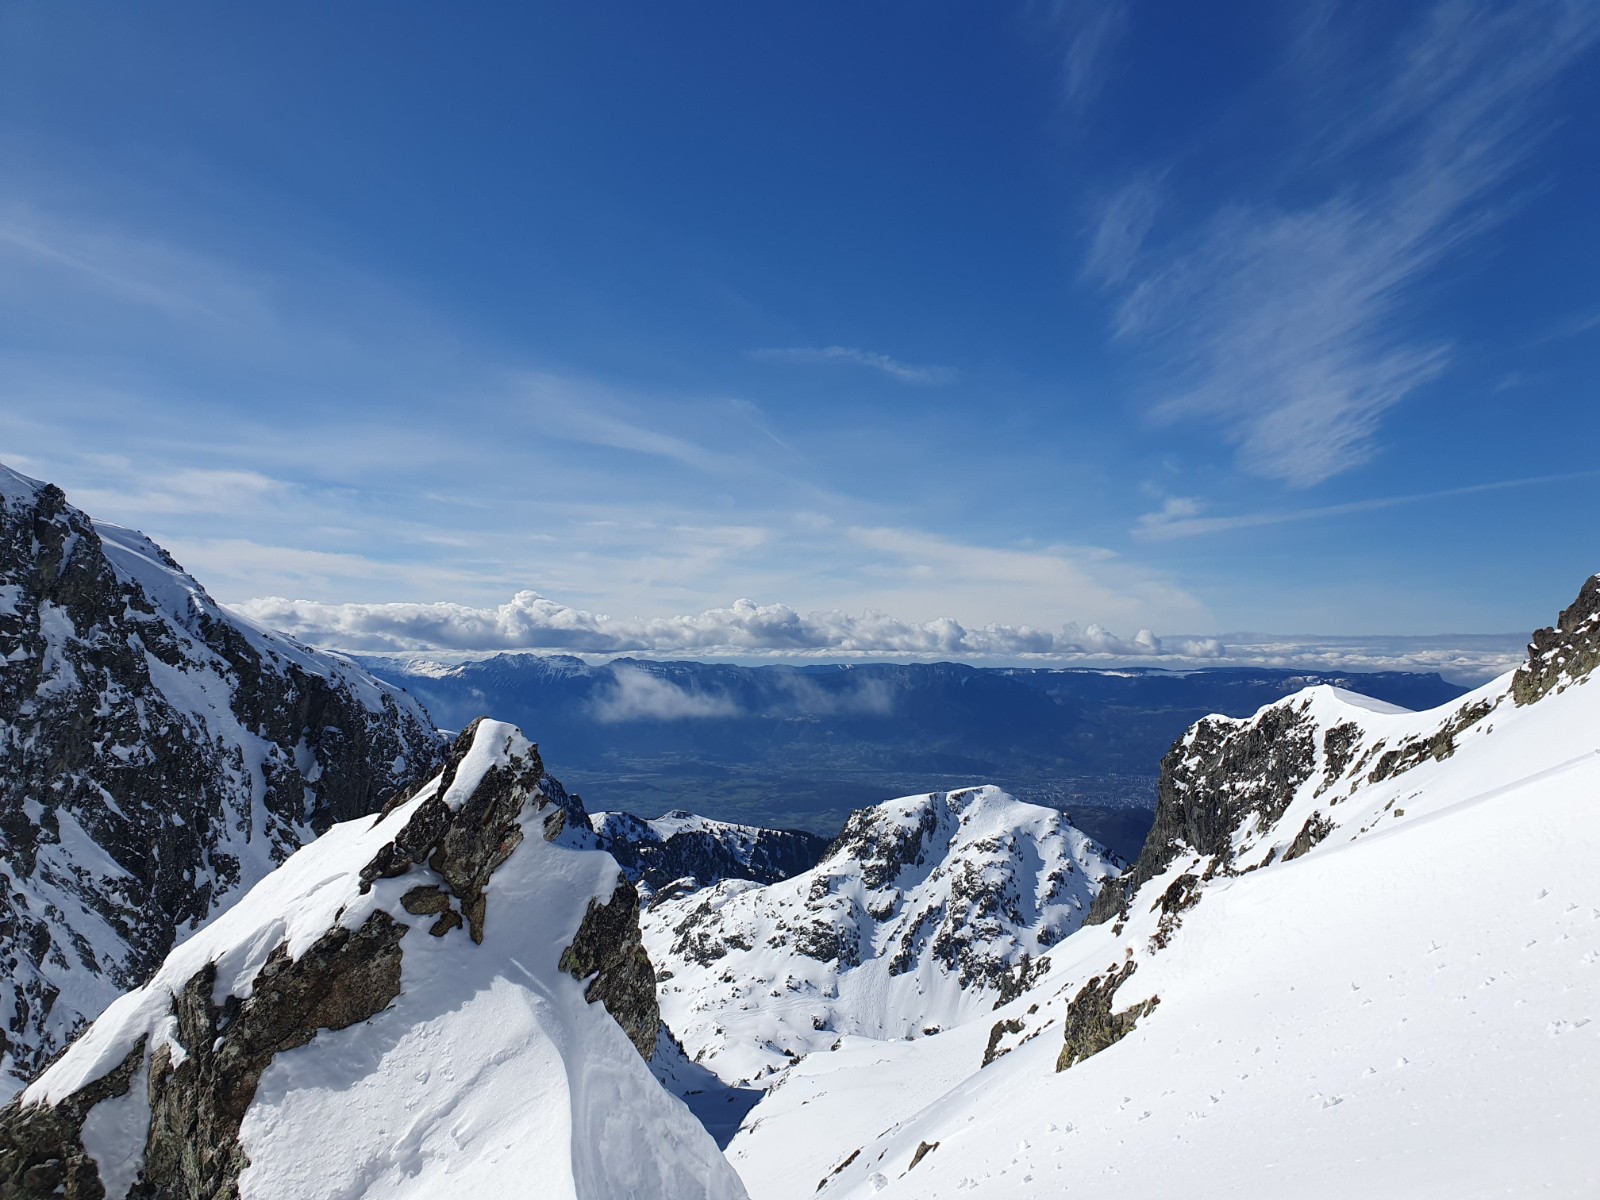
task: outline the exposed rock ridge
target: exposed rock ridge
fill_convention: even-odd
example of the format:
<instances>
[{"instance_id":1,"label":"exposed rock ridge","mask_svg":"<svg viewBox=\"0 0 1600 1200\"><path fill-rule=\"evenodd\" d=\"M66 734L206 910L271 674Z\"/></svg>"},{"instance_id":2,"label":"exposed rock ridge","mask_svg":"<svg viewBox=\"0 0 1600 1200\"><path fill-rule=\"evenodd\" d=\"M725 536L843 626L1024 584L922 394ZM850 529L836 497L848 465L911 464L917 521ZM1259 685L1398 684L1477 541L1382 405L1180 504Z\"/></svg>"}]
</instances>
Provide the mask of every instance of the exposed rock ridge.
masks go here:
<instances>
[{"instance_id":1,"label":"exposed rock ridge","mask_svg":"<svg viewBox=\"0 0 1600 1200\"><path fill-rule=\"evenodd\" d=\"M1540 629L1533 634L1528 650L1528 661L1514 676L1511 691L1516 704L1522 706L1536 701L1553 690L1559 691L1572 683L1586 679L1600 662L1600 573L1587 579L1573 603L1560 613L1555 626Z\"/></svg>"},{"instance_id":2,"label":"exposed rock ridge","mask_svg":"<svg viewBox=\"0 0 1600 1200\"><path fill-rule=\"evenodd\" d=\"M1068 1005L1064 1025L1064 1045L1058 1057L1056 1071L1063 1071L1111 1046L1131 1033L1138 1020L1156 1008L1160 1002L1159 997L1151 996L1120 1011L1112 1011L1116 993L1136 970L1136 964L1130 960L1085 984Z\"/></svg>"},{"instance_id":3,"label":"exposed rock ridge","mask_svg":"<svg viewBox=\"0 0 1600 1200\"><path fill-rule=\"evenodd\" d=\"M438 762L441 741L420 705L347 662L250 625L221 608L161 549L134 532L97 524L69 504L59 488L26 479L0 465L0 965L0 1096L30 1077L117 993L148 978L181 931L206 920L328 824L374 811Z\"/></svg>"},{"instance_id":4,"label":"exposed rock ridge","mask_svg":"<svg viewBox=\"0 0 1600 1200\"><path fill-rule=\"evenodd\" d=\"M1132 896L1182 858L1204 863L1204 878L1256 869L1278 857L1301 857L1338 828L1331 809L1358 787L1392 780L1426 763L1443 761L1456 753L1460 739L1488 730L1504 694L1472 693L1453 708L1441 708L1431 727L1408 721L1404 729L1386 734L1382 719L1405 711L1332 688L1319 687L1268 706L1247 720L1212 715L1195 724L1162 760L1156 819L1139 857L1125 876L1098 896L1086 923L1095 924L1127 917ZM1280 826L1290 810L1301 813L1287 832ZM1307 812L1307 798L1322 802Z\"/></svg>"},{"instance_id":5,"label":"exposed rock ridge","mask_svg":"<svg viewBox=\"0 0 1600 1200\"><path fill-rule=\"evenodd\" d=\"M98 1200L106 1191L85 1146L84 1122L95 1104L125 1095L147 1115L139 1171L117 1195L149 1200L237 1198L241 1173L251 1164L239 1132L263 1074L277 1055L310 1042L323 1030L341 1030L380 1014L402 991L403 939L418 926L407 917L437 916L428 932L436 937L465 937L482 946L487 923L540 919L537 913L493 911L493 876L522 845L527 826L577 850L596 846L580 804L545 775L536 749L509 726L477 721L458 738L439 777L415 796L376 820L381 824L403 808L407 818L350 878L352 902L339 906L327 931L296 952L292 925L256 970L234 980L219 974L219 958L207 958L192 973L132 994L121 1003L151 1026L111 1071L98 1074L66 1058L61 1069L89 1078L64 1086L52 1071L0 1111L0 1195L23 1198L58 1196ZM619 877L608 899L592 901L559 967L589 983L585 996L606 1006L645 1059L652 1052L659 1020L653 971L640 943L636 897L631 885ZM73 1053L87 1058L117 1042L96 1025Z\"/></svg>"},{"instance_id":6,"label":"exposed rock ridge","mask_svg":"<svg viewBox=\"0 0 1600 1200\"><path fill-rule=\"evenodd\" d=\"M1100 924L1120 912L1130 896L1187 850L1211 858L1226 868L1234 854L1234 835L1241 823L1251 818L1265 825L1277 819L1316 766L1316 726L1304 705L1291 700L1268 706L1250 721L1213 716L1196 723L1162 760L1155 822L1138 859L1118 883L1105 889L1097 898L1087 923Z\"/></svg>"}]
</instances>

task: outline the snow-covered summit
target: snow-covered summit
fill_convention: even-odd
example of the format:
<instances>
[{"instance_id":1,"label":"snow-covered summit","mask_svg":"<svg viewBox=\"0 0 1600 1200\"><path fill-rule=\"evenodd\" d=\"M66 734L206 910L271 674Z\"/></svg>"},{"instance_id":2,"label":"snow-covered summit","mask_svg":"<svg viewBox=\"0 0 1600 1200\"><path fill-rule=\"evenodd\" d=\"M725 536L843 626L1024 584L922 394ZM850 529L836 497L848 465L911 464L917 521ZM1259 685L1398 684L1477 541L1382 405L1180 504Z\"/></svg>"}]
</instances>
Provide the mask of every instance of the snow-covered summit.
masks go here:
<instances>
[{"instance_id":1,"label":"snow-covered summit","mask_svg":"<svg viewBox=\"0 0 1600 1200\"><path fill-rule=\"evenodd\" d=\"M802 1054L831 1047L847 1035L897 1039L931 1033L986 1010L1048 951L1081 924L1102 882L1117 873L1119 863L1054 810L1021 803L997 788L985 786L902 798L856 812L816 868L768 887L734 879L685 897L658 902L644 918L646 946L658 968L663 1016L690 1056L730 1083L764 1078Z\"/></svg>"},{"instance_id":2,"label":"snow-covered summit","mask_svg":"<svg viewBox=\"0 0 1600 1200\"><path fill-rule=\"evenodd\" d=\"M512 726L485 720L462 734L440 774L378 815L334 826L170 955L151 982L117 1000L62 1057L0 1114L0 1192L25 1196L125 1195L385 1198L530 1194L600 1200L628 1197L739 1198L744 1191L712 1141L683 1106L655 1085L642 1055L653 1049L658 1024L650 965L639 945L634 893L563 792L549 789L536 749Z\"/></svg>"},{"instance_id":3,"label":"snow-covered summit","mask_svg":"<svg viewBox=\"0 0 1600 1200\"><path fill-rule=\"evenodd\" d=\"M222 908L332 821L371 812L436 764L442 745L427 715L405 692L380 682L344 658L321 653L244 621L217 604L165 551L134 531L99 525L68 503L60 490L0 466L0 879L0 1012L0 1096L8 1095L121 991L146 979L177 939Z\"/></svg>"}]
</instances>

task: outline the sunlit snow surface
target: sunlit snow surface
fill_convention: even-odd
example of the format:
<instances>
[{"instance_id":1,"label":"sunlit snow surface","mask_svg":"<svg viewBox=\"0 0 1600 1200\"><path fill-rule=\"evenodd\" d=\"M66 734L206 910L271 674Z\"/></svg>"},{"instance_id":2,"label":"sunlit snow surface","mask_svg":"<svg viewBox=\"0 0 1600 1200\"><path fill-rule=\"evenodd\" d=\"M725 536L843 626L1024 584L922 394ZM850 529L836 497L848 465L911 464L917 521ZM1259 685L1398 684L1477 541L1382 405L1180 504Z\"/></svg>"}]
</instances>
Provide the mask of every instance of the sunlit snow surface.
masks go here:
<instances>
[{"instance_id":1,"label":"sunlit snow surface","mask_svg":"<svg viewBox=\"0 0 1600 1200\"><path fill-rule=\"evenodd\" d=\"M1374 784L1342 783L1317 796L1318 770L1274 827L1238 838L1241 865L1277 860L1242 877L1213 879L1163 951L1152 948L1153 902L1177 875L1205 865L1182 857L1135 896L1126 928L1087 927L1051 951L1052 973L1017 1001L936 1036L905 1043L846 1038L837 1051L809 1055L753 1110L728 1150L754 1198L1118 1195L1139 1198L1600 1196L1600 685L1589 681L1519 710L1508 699L1457 737L1457 752ZM1152 995L1161 1001L1124 1040L1058 1074L1064 1008L1084 982L1133 956L1138 970L1115 996L1118 1012ZM1364 730L1361 746L1435 731L1456 708L1397 714L1325 687L1279 703L1304 706L1320 731L1351 720ZM1338 828L1306 856L1285 862L1280 855L1313 810L1326 814ZM1023 1022L1003 1058L979 1069L993 1024L1005 1018ZM1464 702L1504 693L1504 678ZM918 1146L937 1143L912 1169Z\"/></svg>"},{"instance_id":2,"label":"sunlit snow surface","mask_svg":"<svg viewBox=\"0 0 1600 1200\"><path fill-rule=\"evenodd\" d=\"M175 951L151 983L117 1000L71 1049L24 1093L24 1100L60 1098L115 1066L143 1034L156 1046L170 1041L170 996L208 962L218 962L217 993L242 995L273 949L284 942L296 957L332 927L357 928L378 908L412 927L402 942L402 993L379 1015L277 1056L263 1075L240 1134L251 1164L240 1177L241 1197L274 1200L309 1197L351 1200L530 1195L561 1198L681 1197L737 1200L743 1189L710 1137L679 1102L657 1086L636 1050L602 1006L584 1001L582 984L556 966L592 898L610 896L619 872L608 854L543 840L542 814L524 809L525 838L490 880L485 942L475 946L462 930L438 939L427 935L432 916L411 917L397 901L416 875L378 881L362 896L359 871L401 829L437 779L385 817L337 824ZM91 1151L104 1177L132 1180L150 1113L135 1088L128 1098L103 1103L90 1112ZM484 720L445 800L459 807L491 765L531 749L514 727Z\"/></svg>"}]
</instances>

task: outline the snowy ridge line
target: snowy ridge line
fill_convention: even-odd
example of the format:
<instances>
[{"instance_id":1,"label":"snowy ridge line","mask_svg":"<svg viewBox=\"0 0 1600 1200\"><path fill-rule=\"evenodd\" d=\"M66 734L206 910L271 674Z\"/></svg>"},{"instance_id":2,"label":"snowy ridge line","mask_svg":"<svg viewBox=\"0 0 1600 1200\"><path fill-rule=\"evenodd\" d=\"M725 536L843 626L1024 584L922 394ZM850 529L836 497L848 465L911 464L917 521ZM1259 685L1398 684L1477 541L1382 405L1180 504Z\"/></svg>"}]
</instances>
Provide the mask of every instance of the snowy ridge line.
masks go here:
<instances>
[{"instance_id":1,"label":"snowy ridge line","mask_svg":"<svg viewBox=\"0 0 1600 1200\"><path fill-rule=\"evenodd\" d=\"M544 1193L584 1200L653 1196L741 1200L745 1191L709 1136L683 1107L654 1084L645 1062L659 1025L650 966L638 944L634 896L613 859L599 850L582 811L544 772L535 749L513 726L485 720L461 735L442 773L378 816L335 825L171 954L151 982L117 1000L56 1063L0 1113L0 1191L23 1196L76 1195L92 1178L112 1197L232 1195L263 1200L334 1194L349 1200L418 1200L477 1189L487 1195L517 1194L536 1178Z\"/></svg>"},{"instance_id":2,"label":"snowy ridge line","mask_svg":"<svg viewBox=\"0 0 1600 1200\"><path fill-rule=\"evenodd\" d=\"M790 878L814 866L828 847L829 840L803 830L779 830L707 819L683 810L673 810L648 821L623 812L601 812L590 814L591 824L605 848L617 858L628 878L638 887L646 906L734 878L765 884Z\"/></svg>"}]
</instances>

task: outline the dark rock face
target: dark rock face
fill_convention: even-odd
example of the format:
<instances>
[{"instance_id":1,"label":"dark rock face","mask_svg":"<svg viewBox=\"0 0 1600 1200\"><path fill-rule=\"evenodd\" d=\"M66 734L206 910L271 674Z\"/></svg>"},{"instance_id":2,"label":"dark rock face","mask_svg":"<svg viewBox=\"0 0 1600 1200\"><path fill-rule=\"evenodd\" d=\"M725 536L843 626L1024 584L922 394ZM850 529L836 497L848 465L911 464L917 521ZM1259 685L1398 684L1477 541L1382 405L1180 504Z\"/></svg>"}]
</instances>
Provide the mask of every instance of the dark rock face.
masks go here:
<instances>
[{"instance_id":1,"label":"dark rock face","mask_svg":"<svg viewBox=\"0 0 1600 1200\"><path fill-rule=\"evenodd\" d=\"M1382 753L1366 778L1368 783L1375 783L1399 774L1429 759L1442 761L1455 753L1457 735L1487 717L1499 702L1497 698L1493 701L1485 700L1461 706L1437 731L1427 737L1411 738Z\"/></svg>"},{"instance_id":2,"label":"dark rock face","mask_svg":"<svg viewBox=\"0 0 1600 1200\"><path fill-rule=\"evenodd\" d=\"M1556 625L1535 631L1528 649L1528 661L1513 677L1512 696L1518 706L1533 703L1553 690L1559 691L1569 684L1586 678L1600 663L1600 574L1586 580L1575 601L1559 615Z\"/></svg>"},{"instance_id":3,"label":"dark rock face","mask_svg":"<svg viewBox=\"0 0 1600 1200\"><path fill-rule=\"evenodd\" d=\"M940 824L941 813L935 804L925 806L914 823L885 822L876 810L866 809L852 813L840 834L828 848L827 857L843 857L861 864L862 882L868 889L879 890L892 883L907 866L921 866L926 863L928 843Z\"/></svg>"},{"instance_id":4,"label":"dark rock face","mask_svg":"<svg viewBox=\"0 0 1600 1200\"><path fill-rule=\"evenodd\" d=\"M137 1200L162 1200L167 1197L236 1197L239 1174L249 1162L239 1143L239 1130L262 1074L276 1054L308 1043L321 1029L340 1030L376 1015L401 991L401 940L408 930L380 911L355 931L339 929L328 932L297 960L290 960L284 947L279 947L256 977L250 997L241 1001L230 994L220 1006L212 1003L215 968L200 972L173 1000L179 1038L186 1055L176 1066L168 1047L159 1048L151 1065L149 1089L152 1112L143 1173L129 1195Z\"/></svg>"},{"instance_id":5,"label":"dark rock face","mask_svg":"<svg viewBox=\"0 0 1600 1200\"><path fill-rule=\"evenodd\" d=\"M1137 1021L1159 1006L1159 997L1154 996L1118 1012L1112 1011L1116 992L1136 970L1134 962L1128 961L1119 969L1113 968L1089 981L1074 997L1068 1006L1064 1022L1064 1045L1057 1062L1057 1071L1063 1071L1114 1044L1132 1031Z\"/></svg>"},{"instance_id":6,"label":"dark rock face","mask_svg":"<svg viewBox=\"0 0 1600 1200\"><path fill-rule=\"evenodd\" d=\"M68 1200L103 1200L105 1194L96 1165L84 1148L80 1131L89 1112L99 1102L127 1094L145 1052L145 1040L140 1040L114 1070L58 1105L21 1108L15 1099L0 1111L0 1195L9 1200L28 1200L33 1197L64 1197Z\"/></svg>"},{"instance_id":7,"label":"dark rock face","mask_svg":"<svg viewBox=\"0 0 1600 1200\"><path fill-rule=\"evenodd\" d=\"M677 809L650 823L625 812L596 815L594 825L603 845L621 865L628 876L649 897L668 892L675 896L728 879L744 879L768 885L814 868L828 848L827 839L803 830L778 830L706 820Z\"/></svg>"},{"instance_id":8,"label":"dark rock face","mask_svg":"<svg viewBox=\"0 0 1600 1200\"><path fill-rule=\"evenodd\" d=\"M141 982L158 966L180 928L202 921L330 823L374 811L438 762L440 740L419 705L346 662L245 624L222 609L163 551L137 534L92 522L51 485L36 484L0 466L0 1075L10 1087L30 1077L118 992Z\"/></svg>"},{"instance_id":9,"label":"dark rock face","mask_svg":"<svg viewBox=\"0 0 1600 1200\"><path fill-rule=\"evenodd\" d=\"M308 1043L320 1029L342 1029L379 1013L400 991L400 939L408 930L379 911L357 930L333 929L295 961L279 946L256 976L248 999L228 996L220 1006L212 1002L216 971L210 964L172 999L177 1041L185 1053L177 1063L167 1045L159 1047L150 1065L147 1094L151 1110L142 1171L128 1196L140 1200L238 1197L238 1177L248 1162L239 1144L239 1130L262 1074L276 1054ZM117 1069L55 1105L11 1103L0 1113L0 1171L5 1197L28 1198L64 1195L71 1200L98 1200L106 1195L96 1168L83 1150L82 1129L89 1110L102 1100L126 1094L146 1051L142 1039Z\"/></svg>"},{"instance_id":10,"label":"dark rock face","mask_svg":"<svg viewBox=\"0 0 1600 1200\"><path fill-rule=\"evenodd\" d=\"M1137 861L1125 876L1102 890L1091 910L1087 923L1103 923L1121 913L1129 897L1171 863L1185 846L1202 855L1214 855L1225 865L1233 854L1232 835L1243 819L1258 817L1263 828L1280 818L1298 788L1309 778L1316 763L1316 724L1302 703L1270 707L1250 722L1214 717L1201 721L1163 757L1155 824Z\"/></svg>"},{"instance_id":11,"label":"dark rock face","mask_svg":"<svg viewBox=\"0 0 1600 1200\"><path fill-rule=\"evenodd\" d=\"M560 968L580 980L590 980L584 994L587 1001L602 1003L647 1061L653 1056L661 1021L657 1000L655 972L639 935L637 892L626 880L619 882L607 904L591 901L574 941L561 956Z\"/></svg>"}]
</instances>

